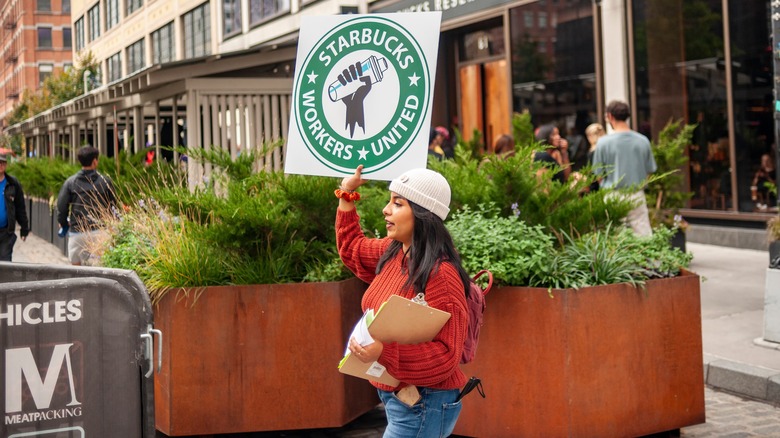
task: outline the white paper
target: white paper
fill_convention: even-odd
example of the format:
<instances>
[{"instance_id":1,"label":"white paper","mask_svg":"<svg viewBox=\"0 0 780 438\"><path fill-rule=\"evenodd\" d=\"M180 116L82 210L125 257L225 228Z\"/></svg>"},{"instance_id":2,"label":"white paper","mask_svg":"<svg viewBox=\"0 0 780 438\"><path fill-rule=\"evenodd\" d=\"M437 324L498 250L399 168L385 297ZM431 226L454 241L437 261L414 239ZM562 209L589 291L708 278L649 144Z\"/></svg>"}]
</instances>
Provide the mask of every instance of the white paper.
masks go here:
<instances>
[{"instance_id":1,"label":"white paper","mask_svg":"<svg viewBox=\"0 0 780 438\"><path fill-rule=\"evenodd\" d=\"M372 344L374 341L367 329L374 317L374 313L373 309L370 309L365 312L355 326L347 342L347 347L344 354L345 356L349 354L349 340L353 338L362 346L366 346Z\"/></svg>"}]
</instances>

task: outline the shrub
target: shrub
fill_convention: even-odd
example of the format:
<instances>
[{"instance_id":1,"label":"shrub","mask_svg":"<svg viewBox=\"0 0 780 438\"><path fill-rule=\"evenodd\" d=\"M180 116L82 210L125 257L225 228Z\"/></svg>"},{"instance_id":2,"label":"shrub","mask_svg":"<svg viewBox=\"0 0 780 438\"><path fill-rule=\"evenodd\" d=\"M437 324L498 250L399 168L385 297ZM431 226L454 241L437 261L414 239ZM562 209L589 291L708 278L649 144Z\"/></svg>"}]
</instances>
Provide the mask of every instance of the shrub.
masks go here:
<instances>
[{"instance_id":1,"label":"shrub","mask_svg":"<svg viewBox=\"0 0 780 438\"><path fill-rule=\"evenodd\" d=\"M348 273L341 263L336 264L334 223L337 203L332 193L338 182L333 178L286 175L280 172L251 173L252 158L231 162L233 167L229 171L212 162L220 176L193 192L182 185L147 187L141 190L122 220L134 224L121 226L102 257L109 262L132 270L140 257L141 279L158 296L169 288L226 284L287 283L309 280L329 281L347 278ZM189 156L193 159L215 158L219 164L224 157L218 151L213 155ZM128 244L135 241L149 242L134 253Z\"/></svg>"},{"instance_id":2,"label":"shrub","mask_svg":"<svg viewBox=\"0 0 780 438\"><path fill-rule=\"evenodd\" d=\"M60 159L40 158L29 158L22 160L13 162L8 164L7 172L15 177L19 179L26 195L48 200L52 196L56 197L60 188L66 179L78 171L80 166L72 164Z\"/></svg>"},{"instance_id":3,"label":"shrub","mask_svg":"<svg viewBox=\"0 0 780 438\"><path fill-rule=\"evenodd\" d=\"M551 288L577 288L626 282L635 285L644 285L645 279L677 276L681 269L689 266L692 256L670 246L673 230L662 226L650 237L637 236L632 230L620 227L615 234L610 227L576 238L565 233L566 244L552 254L549 264L545 264L543 269L537 272L530 281L530 285Z\"/></svg>"},{"instance_id":4,"label":"shrub","mask_svg":"<svg viewBox=\"0 0 780 438\"><path fill-rule=\"evenodd\" d=\"M500 208L500 216L507 217L519 211L519 218L530 226L541 225L548 234L558 236L562 245L561 232L579 235L605 228L608 224L622 220L633 207L630 201L610 195L611 191L607 190L585 193L585 189L594 177L586 174L582 179L564 185L552 179L552 172L536 173L544 164L532 161L533 145L523 146L518 144L515 156L502 159L493 155L480 162L460 148L456 148L455 160L429 161L429 167L443 174L450 183L452 190L451 210L456 210L466 205L473 206L492 201Z\"/></svg>"},{"instance_id":5,"label":"shrub","mask_svg":"<svg viewBox=\"0 0 780 438\"><path fill-rule=\"evenodd\" d=\"M693 192L684 190L685 182L685 176L680 170L688 165L687 149L697 124L685 125L679 120L669 122L659 134L658 139L652 146L653 155L657 165L656 177L650 179L645 189L646 198L651 224L655 228L661 225L674 226L674 218L692 196Z\"/></svg>"},{"instance_id":6,"label":"shrub","mask_svg":"<svg viewBox=\"0 0 780 438\"><path fill-rule=\"evenodd\" d=\"M515 216L500 217L498 208L493 204L481 204L473 211L467 206L452 215L452 219L447 222L447 227L462 258L464 268L473 275L482 269L490 269L496 280L504 284L515 285L527 284L533 273L543 268L554 245L554 239L545 233L542 226L529 226Z\"/></svg>"}]
</instances>

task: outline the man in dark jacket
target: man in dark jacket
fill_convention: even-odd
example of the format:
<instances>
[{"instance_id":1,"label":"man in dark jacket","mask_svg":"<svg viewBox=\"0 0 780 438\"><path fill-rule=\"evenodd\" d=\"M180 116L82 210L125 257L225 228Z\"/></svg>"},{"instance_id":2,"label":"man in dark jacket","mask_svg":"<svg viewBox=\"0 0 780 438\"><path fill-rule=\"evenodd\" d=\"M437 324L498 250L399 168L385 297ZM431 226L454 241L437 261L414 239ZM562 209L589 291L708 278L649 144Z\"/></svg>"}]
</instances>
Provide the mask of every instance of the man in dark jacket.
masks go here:
<instances>
[{"instance_id":1,"label":"man in dark jacket","mask_svg":"<svg viewBox=\"0 0 780 438\"><path fill-rule=\"evenodd\" d=\"M13 248L17 238L15 232L16 223L20 224L20 235L22 240L25 241L30 230L22 186L17 179L5 173L7 164L8 157L4 154L0 154L0 193L4 194L0 198L0 261L6 261L10 262L12 258Z\"/></svg>"},{"instance_id":2,"label":"man in dark jacket","mask_svg":"<svg viewBox=\"0 0 780 438\"><path fill-rule=\"evenodd\" d=\"M59 234L62 238L68 232L68 257L73 265L81 265L86 263L92 255L88 250L90 243L98 239L101 226L101 219L111 215L111 209L116 203L115 193L111 181L97 171L99 152L95 147L85 146L78 151L77 157L83 168L79 172L67 179L60 190L57 203L58 213L58 222L61 228Z\"/></svg>"}]
</instances>

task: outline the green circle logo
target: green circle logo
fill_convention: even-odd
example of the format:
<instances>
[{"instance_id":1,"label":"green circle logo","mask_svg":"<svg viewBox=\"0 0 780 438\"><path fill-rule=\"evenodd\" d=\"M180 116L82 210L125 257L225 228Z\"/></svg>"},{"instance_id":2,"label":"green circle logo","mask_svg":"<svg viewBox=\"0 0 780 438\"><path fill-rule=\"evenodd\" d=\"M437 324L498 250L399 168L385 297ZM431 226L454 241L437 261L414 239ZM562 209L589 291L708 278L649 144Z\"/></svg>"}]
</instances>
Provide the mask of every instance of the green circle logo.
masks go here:
<instances>
[{"instance_id":1,"label":"green circle logo","mask_svg":"<svg viewBox=\"0 0 780 438\"><path fill-rule=\"evenodd\" d=\"M364 173L374 172L392 163L406 151L421 132L422 124L428 109L431 90L431 79L426 58L419 44L409 32L391 20L381 17L361 17L344 22L329 32L316 43L303 62L294 87L293 104L298 129L308 149L324 165L339 172L350 173L360 164L364 165Z\"/></svg>"}]
</instances>

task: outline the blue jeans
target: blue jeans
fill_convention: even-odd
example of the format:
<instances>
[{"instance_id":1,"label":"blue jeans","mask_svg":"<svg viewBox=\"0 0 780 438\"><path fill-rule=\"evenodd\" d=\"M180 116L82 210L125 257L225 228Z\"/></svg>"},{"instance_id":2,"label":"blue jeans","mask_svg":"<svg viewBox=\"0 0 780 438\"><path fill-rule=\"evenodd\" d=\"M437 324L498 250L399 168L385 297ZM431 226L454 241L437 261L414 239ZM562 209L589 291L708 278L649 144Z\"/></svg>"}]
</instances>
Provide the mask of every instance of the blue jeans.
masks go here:
<instances>
[{"instance_id":1,"label":"blue jeans","mask_svg":"<svg viewBox=\"0 0 780 438\"><path fill-rule=\"evenodd\" d=\"M460 391L456 389L450 390L441 390L418 387L422 399L411 408L399 400L393 392L378 390L379 396L384 405L388 424L383 436L385 438L421 438L448 437L453 431L462 407L462 401L455 401Z\"/></svg>"}]
</instances>

